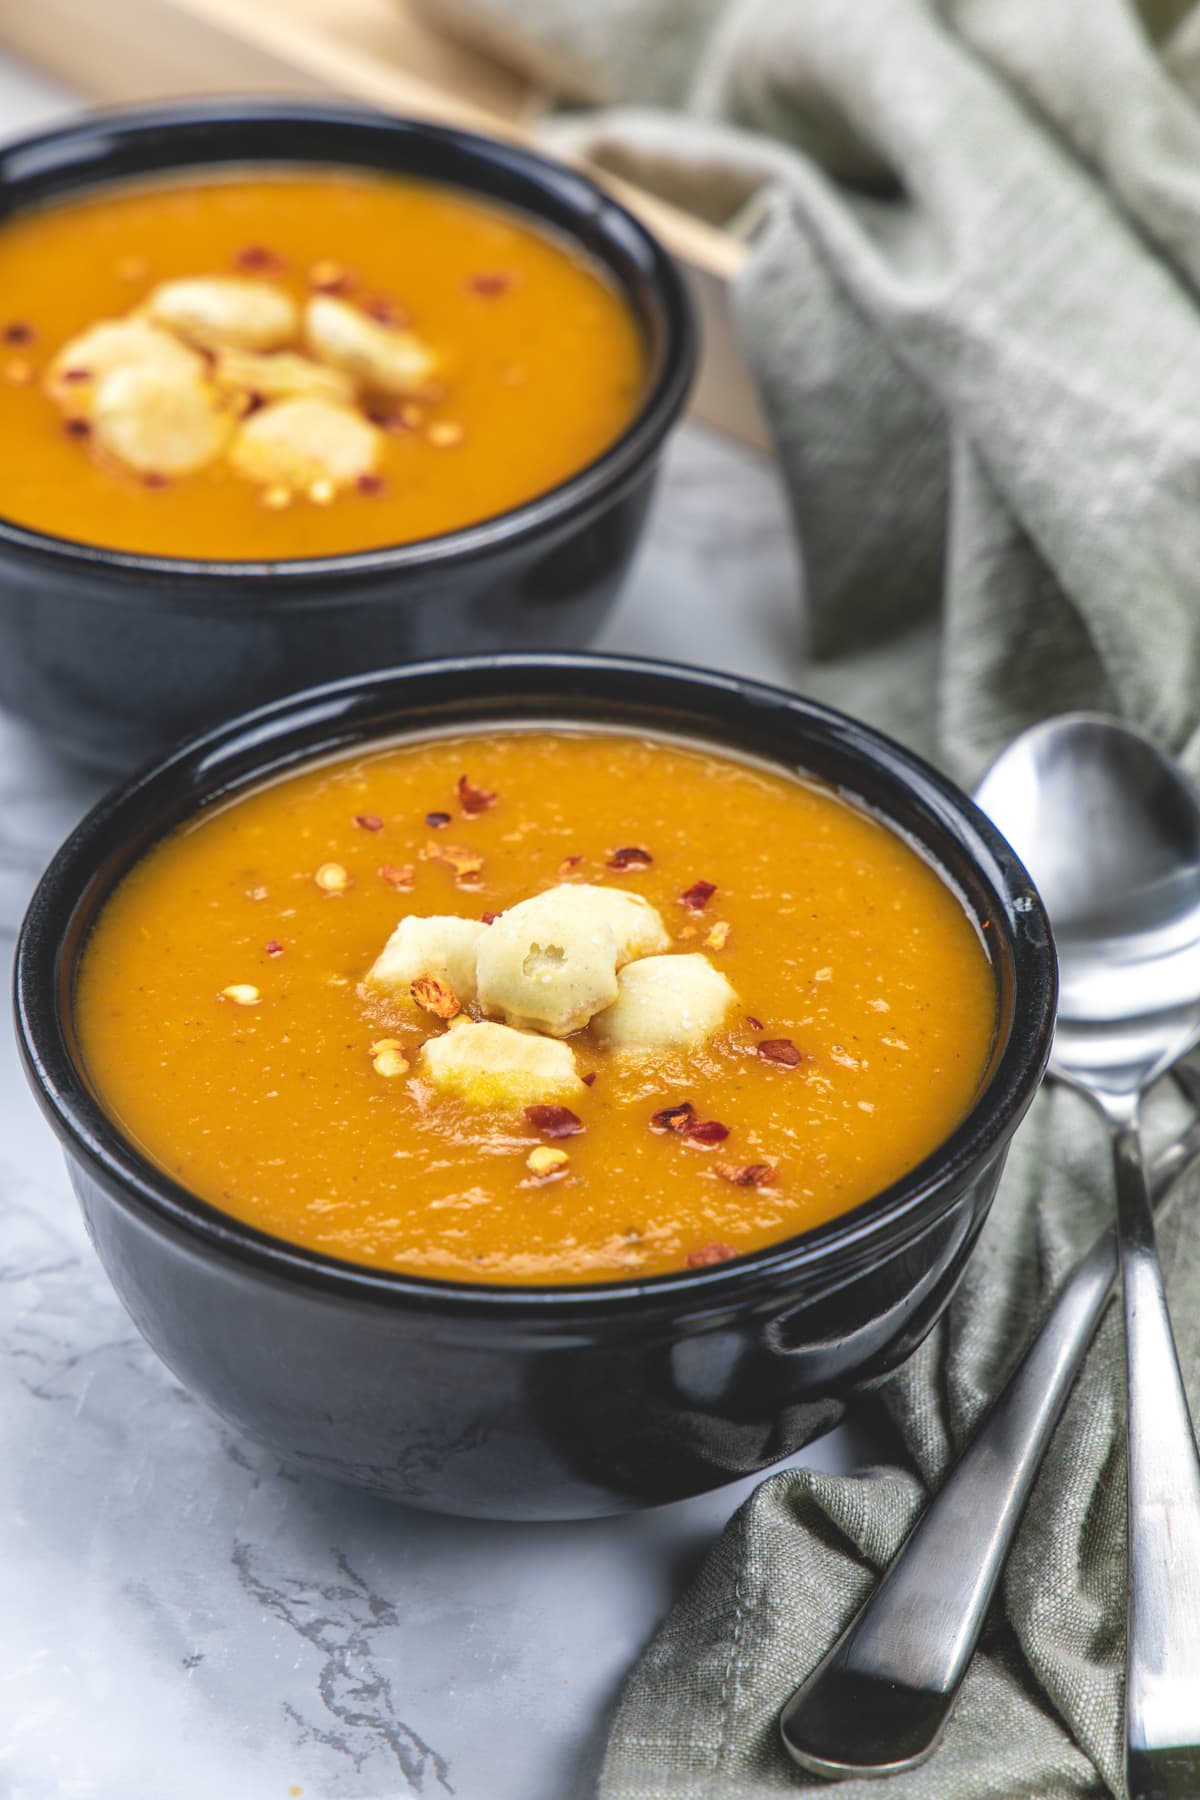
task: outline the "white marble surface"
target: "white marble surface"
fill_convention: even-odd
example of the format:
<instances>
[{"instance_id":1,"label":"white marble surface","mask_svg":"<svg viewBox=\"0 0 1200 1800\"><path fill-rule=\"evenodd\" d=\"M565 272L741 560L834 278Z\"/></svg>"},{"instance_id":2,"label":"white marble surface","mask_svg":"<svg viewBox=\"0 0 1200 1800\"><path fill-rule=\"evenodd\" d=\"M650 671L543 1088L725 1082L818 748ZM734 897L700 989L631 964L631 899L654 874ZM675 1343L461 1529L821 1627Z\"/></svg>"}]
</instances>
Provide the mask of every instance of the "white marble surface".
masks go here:
<instances>
[{"instance_id":1,"label":"white marble surface","mask_svg":"<svg viewBox=\"0 0 1200 1800\"><path fill-rule=\"evenodd\" d=\"M9 1032L0 1037L0 1568L0 1793L20 1800L160 1800L356 1800L453 1793L461 1800L582 1800L593 1792L611 1704L632 1661L750 1482L698 1502L622 1520L567 1526L490 1526L422 1516L281 1471L271 1456L238 1439L187 1396L134 1333L89 1250L55 1146L21 1079ZM677 439L645 553L603 644L787 679L798 667L798 578L781 497L769 470L694 429ZM98 790L55 763L19 728L0 720L0 932L9 941L48 854ZM0 61L0 130L10 134L63 111L70 99ZM846 1466L854 1447L843 1433L809 1454L823 1465Z\"/></svg>"}]
</instances>

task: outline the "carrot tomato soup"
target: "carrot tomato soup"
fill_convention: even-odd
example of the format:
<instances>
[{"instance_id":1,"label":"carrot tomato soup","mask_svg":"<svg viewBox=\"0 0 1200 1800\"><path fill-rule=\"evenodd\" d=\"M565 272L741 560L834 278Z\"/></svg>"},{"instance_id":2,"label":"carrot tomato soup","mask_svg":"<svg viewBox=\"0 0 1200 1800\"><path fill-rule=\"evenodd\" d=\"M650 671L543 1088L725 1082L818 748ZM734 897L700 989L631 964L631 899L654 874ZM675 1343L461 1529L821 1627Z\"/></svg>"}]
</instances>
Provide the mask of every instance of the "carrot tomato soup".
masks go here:
<instances>
[{"instance_id":1,"label":"carrot tomato soup","mask_svg":"<svg viewBox=\"0 0 1200 1800\"><path fill-rule=\"evenodd\" d=\"M643 351L637 323L605 272L570 246L514 213L448 188L347 170L248 173L109 189L19 216L0 225L0 516L47 533L128 551L207 559L264 560L314 557L424 539L498 514L550 489L599 456L630 422L643 388Z\"/></svg>"},{"instance_id":2,"label":"carrot tomato soup","mask_svg":"<svg viewBox=\"0 0 1200 1800\"><path fill-rule=\"evenodd\" d=\"M149 1157L195 1194L278 1237L360 1263L471 1282L596 1282L714 1263L815 1226L870 1197L930 1153L968 1111L989 1055L996 1017L993 972L974 925L943 878L897 835L820 786L680 743L547 727L412 741L308 768L203 814L155 847L107 902L81 962L77 1022L91 1077L108 1112Z\"/></svg>"}]
</instances>

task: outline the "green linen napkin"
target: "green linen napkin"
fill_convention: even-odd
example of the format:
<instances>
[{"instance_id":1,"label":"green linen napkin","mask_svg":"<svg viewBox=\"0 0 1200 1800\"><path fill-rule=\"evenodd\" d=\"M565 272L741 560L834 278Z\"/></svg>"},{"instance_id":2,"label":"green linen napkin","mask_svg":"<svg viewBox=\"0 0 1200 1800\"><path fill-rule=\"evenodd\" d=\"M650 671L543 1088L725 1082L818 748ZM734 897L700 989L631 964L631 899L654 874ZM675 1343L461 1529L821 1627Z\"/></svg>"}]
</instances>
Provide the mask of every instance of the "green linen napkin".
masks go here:
<instances>
[{"instance_id":1,"label":"green linen napkin","mask_svg":"<svg viewBox=\"0 0 1200 1800\"><path fill-rule=\"evenodd\" d=\"M811 656L804 685L908 738L969 783L1018 729L1074 705L1119 711L1200 767L1200 7L1093 0L513 0L424 0L437 14L477 31L561 94L593 108L556 124L560 143L713 219L751 232L752 249L735 298L793 508L804 559ZM775 1738L778 1706L839 1633L1008 1375L1056 1286L1112 1210L1104 1129L1074 1095L1047 1089L1031 1113L962 1286L934 1334L880 1393L904 1463L852 1479L792 1471L767 1479L736 1516L634 1673L619 1706L601 1784L603 1800L740 1800L827 1789L788 1765ZM930 1765L883 1785L843 1783L841 1794L926 1800L1119 1794L1125 1578L1123 1374L1119 1319L1109 1314L1056 1434L959 1709ZM1200 1403L1200 1228L1192 1181L1162 1243L1192 1410ZM1179 1103L1160 1094L1151 1123L1160 1134L1179 1126Z\"/></svg>"}]
</instances>

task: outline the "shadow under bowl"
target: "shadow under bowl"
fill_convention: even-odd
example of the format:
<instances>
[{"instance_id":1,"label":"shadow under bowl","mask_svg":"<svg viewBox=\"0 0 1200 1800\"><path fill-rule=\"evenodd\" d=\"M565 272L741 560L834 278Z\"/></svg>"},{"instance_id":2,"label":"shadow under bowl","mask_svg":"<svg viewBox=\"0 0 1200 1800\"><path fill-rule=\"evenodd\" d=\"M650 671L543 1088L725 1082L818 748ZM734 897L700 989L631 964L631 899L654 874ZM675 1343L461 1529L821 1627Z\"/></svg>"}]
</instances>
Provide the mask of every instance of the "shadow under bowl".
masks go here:
<instances>
[{"instance_id":1,"label":"shadow under bowl","mask_svg":"<svg viewBox=\"0 0 1200 1800\"><path fill-rule=\"evenodd\" d=\"M665 251L634 217L587 178L525 148L430 124L319 103L233 100L106 112L0 149L0 218L120 183L224 167L321 166L366 170L442 184L514 210L578 248L607 271L641 326L648 370L642 403L626 431L595 460L554 488L505 513L446 535L389 548L297 561L206 561L126 553L48 535L0 518L0 703L72 759L124 772L186 734L300 687L413 659L500 649L579 647L596 632L612 604L642 532L664 438L685 407L697 360L693 314L680 275Z\"/></svg>"},{"instance_id":2,"label":"shadow under bowl","mask_svg":"<svg viewBox=\"0 0 1200 1800\"><path fill-rule=\"evenodd\" d=\"M29 1079L63 1146L94 1245L132 1319L184 1385L292 1464L437 1511L498 1518L579 1518L680 1499L764 1468L836 1424L850 1401L882 1380L915 1349L946 1305L984 1221L1014 1132L1038 1088L1049 1055L1056 994L1055 953L1042 903L1011 849L965 795L924 764L866 726L799 697L743 680L628 658L564 656L463 658L317 688L229 723L181 747L100 803L60 851L31 900L15 962L18 1034ZM989 1065L969 1114L932 1155L881 1194L829 1224L724 1264L651 1279L569 1287L488 1286L429 1280L351 1264L270 1237L198 1200L144 1158L104 1113L87 1076L73 1024L73 988L82 948L106 896L156 840L202 808L304 762L410 734L537 721L574 722L695 738L718 751L745 752L828 783L889 824L939 866L985 931L996 979L997 1027Z\"/></svg>"}]
</instances>

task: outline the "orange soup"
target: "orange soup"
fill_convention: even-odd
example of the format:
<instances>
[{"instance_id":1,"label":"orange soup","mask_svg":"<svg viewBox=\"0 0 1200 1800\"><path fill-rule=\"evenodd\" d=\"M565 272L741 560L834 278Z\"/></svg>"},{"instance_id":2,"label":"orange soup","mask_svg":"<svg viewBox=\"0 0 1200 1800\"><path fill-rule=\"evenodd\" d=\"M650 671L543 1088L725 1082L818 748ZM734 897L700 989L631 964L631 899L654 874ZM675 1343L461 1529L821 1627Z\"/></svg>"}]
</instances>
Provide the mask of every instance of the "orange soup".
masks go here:
<instances>
[{"instance_id":1,"label":"orange soup","mask_svg":"<svg viewBox=\"0 0 1200 1800\"><path fill-rule=\"evenodd\" d=\"M106 190L19 216L0 225L0 516L43 532L131 552L250 561L315 557L403 543L451 531L506 511L555 486L599 456L631 421L644 385L640 328L606 273L570 246L513 212L440 186L346 170L248 173Z\"/></svg>"},{"instance_id":2,"label":"orange soup","mask_svg":"<svg viewBox=\"0 0 1200 1800\"><path fill-rule=\"evenodd\" d=\"M820 786L683 743L547 727L411 741L311 767L202 814L155 847L107 901L82 960L76 1004L81 1045L102 1104L143 1153L196 1195L276 1236L344 1259L431 1277L506 1283L581 1283L654 1274L721 1261L811 1228L866 1200L934 1150L969 1109L989 1055L996 1020L993 971L974 924L944 879L895 833Z\"/></svg>"}]
</instances>

